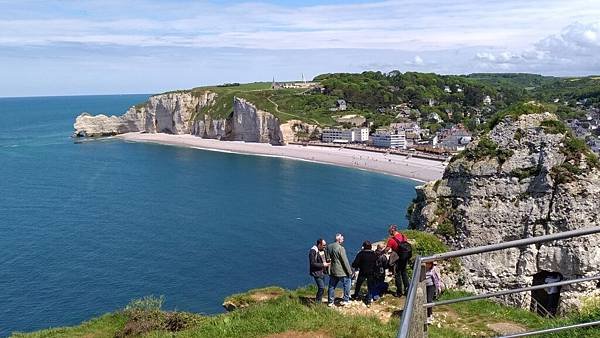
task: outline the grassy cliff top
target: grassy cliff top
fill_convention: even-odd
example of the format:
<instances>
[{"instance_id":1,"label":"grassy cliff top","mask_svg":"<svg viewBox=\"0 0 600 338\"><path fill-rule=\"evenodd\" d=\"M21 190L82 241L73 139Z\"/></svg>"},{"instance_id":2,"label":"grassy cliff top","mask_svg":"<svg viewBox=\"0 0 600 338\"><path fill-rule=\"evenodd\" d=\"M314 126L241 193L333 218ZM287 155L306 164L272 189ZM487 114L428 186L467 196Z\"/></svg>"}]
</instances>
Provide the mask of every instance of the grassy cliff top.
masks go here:
<instances>
[{"instance_id":1,"label":"grassy cliff top","mask_svg":"<svg viewBox=\"0 0 600 338\"><path fill-rule=\"evenodd\" d=\"M480 120L487 120L495 113L517 103L538 100L545 103L557 102L558 114L563 118L581 116L582 108L600 104L600 77L561 78L529 74L493 74L443 75L424 73L391 71L387 73L369 71L361 73L345 73L323 74L314 78L323 90L291 89L271 89L271 82L233 83L175 91L200 95L208 91L217 93L216 103L201 111L214 118L226 118L233 109L233 98L237 96L246 99L262 110L272 113L283 122L294 119L324 126L337 125L333 118L337 115L359 114L374 123L373 128L404 121L409 117L399 115L398 105L407 104L412 109L409 113L411 120L421 119L424 126L434 131L450 124L461 123L473 130L477 130ZM347 102L347 111L331 111L339 98ZM430 119L432 113L437 114L442 121ZM492 102L487 104L483 101L489 96Z\"/></svg>"},{"instance_id":2,"label":"grassy cliff top","mask_svg":"<svg viewBox=\"0 0 600 338\"><path fill-rule=\"evenodd\" d=\"M13 337L26 338L101 337L244 337L396 337L401 306L398 299L388 295L370 309L357 304L350 307L331 309L326 306L313 304L310 300L314 295L315 289L310 287L291 291L286 290L274 297L264 299L240 310L213 316L139 308L120 311L104 315L76 326L50 329L29 333L15 333ZM548 319L525 310L511 308L486 300L462 303L434 308L435 323L429 329L429 337L489 337L521 330L542 329L564 324L600 319L600 311L597 307L559 319ZM600 329L578 329L553 335L553 337L599 337ZM442 295L443 300L467 295L463 292L449 290ZM256 295L260 289L249 292Z\"/></svg>"},{"instance_id":3,"label":"grassy cliff top","mask_svg":"<svg viewBox=\"0 0 600 338\"><path fill-rule=\"evenodd\" d=\"M164 93L188 92L199 97L208 91L217 94L214 104L207 107L198 115L205 114L215 118L225 118L233 111L233 97L243 98L255 105L258 109L270 112L284 122L295 119L305 121L312 124L329 125L335 123L331 116L330 108L335 107L336 97L331 97L311 90L290 88L284 89L272 89L270 82L257 82L242 84L227 84L216 86L210 86L198 87L188 90L168 92ZM354 110L349 110L350 114Z\"/></svg>"}]
</instances>

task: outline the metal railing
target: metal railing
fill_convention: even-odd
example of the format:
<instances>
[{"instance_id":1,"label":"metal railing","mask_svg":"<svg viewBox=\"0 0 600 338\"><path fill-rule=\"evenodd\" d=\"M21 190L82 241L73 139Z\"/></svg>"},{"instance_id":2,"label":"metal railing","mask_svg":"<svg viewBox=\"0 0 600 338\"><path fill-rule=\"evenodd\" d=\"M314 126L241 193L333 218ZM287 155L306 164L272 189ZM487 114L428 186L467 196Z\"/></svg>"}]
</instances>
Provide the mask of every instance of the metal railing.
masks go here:
<instances>
[{"instance_id":1,"label":"metal railing","mask_svg":"<svg viewBox=\"0 0 600 338\"><path fill-rule=\"evenodd\" d=\"M398 332L397 338L422 338L427 337L426 310L429 307L500 296L555 286L560 286L596 280L600 280L600 275L551 283L507 290L430 303L426 302L425 270L424 263L467 256L540 243L600 233L600 226L596 226L553 234L527 238L518 240L448 252L425 257L417 256L413 268L413 274ZM564 326L506 336L503 338L514 337L520 337L538 334L549 333L574 328L578 328L599 325L600 321Z\"/></svg>"}]
</instances>

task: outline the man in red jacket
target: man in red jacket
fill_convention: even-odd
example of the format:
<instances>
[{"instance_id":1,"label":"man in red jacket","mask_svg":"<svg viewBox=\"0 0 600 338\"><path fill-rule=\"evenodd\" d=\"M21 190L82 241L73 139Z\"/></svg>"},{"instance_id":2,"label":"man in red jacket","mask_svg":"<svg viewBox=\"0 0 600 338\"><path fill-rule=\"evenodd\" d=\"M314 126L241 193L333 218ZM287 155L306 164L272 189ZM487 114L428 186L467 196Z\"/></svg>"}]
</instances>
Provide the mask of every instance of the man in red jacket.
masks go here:
<instances>
[{"instance_id":1,"label":"man in red jacket","mask_svg":"<svg viewBox=\"0 0 600 338\"><path fill-rule=\"evenodd\" d=\"M403 251L400 244L408 241L407 237L398 231L396 224L391 224L388 230L390 237L387 242L387 246L386 250L396 252L399 257L395 264L395 280L396 290L395 297L401 297L404 290L404 294L408 294L409 284L407 270L406 270L408 261L412 253Z\"/></svg>"}]
</instances>

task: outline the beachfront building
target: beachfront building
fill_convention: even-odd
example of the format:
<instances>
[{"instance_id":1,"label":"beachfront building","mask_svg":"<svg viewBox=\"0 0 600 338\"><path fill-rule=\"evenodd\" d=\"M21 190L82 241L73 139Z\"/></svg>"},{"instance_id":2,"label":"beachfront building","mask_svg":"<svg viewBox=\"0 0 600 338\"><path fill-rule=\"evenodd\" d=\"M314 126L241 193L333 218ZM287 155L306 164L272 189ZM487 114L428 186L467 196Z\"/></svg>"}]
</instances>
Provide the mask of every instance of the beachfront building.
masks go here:
<instances>
[{"instance_id":1,"label":"beachfront building","mask_svg":"<svg viewBox=\"0 0 600 338\"><path fill-rule=\"evenodd\" d=\"M324 129L322 132L322 142L329 143L363 143L368 141L369 137L369 128L357 128L347 129L331 128L329 129Z\"/></svg>"},{"instance_id":2,"label":"beachfront building","mask_svg":"<svg viewBox=\"0 0 600 338\"><path fill-rule=\"evenodd\" d=\"M467 144L469 144L472 140L472 134L461 125L458 125L451 128L441 130L437 135L439 138L439 142L438 147L454 152L464 150Z\"/></svg>"},{"instance_id":3,"label":"beachfront building","mask_svg":"<svg viewBox=\"0 0 600 338\"><path fill-rule=\"evenodd\" d=\"M373 146L377 147L386 148L406 149L406 136L405 132L401 131L390 131L383 129L379 129L371 136Z\"/></svg>"}]
</instances>

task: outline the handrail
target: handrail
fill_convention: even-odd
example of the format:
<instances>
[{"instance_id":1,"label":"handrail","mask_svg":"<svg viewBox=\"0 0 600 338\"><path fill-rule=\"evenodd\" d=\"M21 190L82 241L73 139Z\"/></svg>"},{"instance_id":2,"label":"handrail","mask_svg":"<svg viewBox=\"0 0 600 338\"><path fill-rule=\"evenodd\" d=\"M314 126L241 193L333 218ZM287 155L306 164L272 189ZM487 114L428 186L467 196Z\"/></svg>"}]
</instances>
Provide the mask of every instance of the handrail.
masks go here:
<instances>
[{"instance_id":1,"label":"handrail","mask_svg":"<svg viewBox=\"0 0 600 338\"><path fill-rule=\"evenodd\" d=\"M590 227L552 234L527 238L506 242L499 243L476 247L464 249L443 253L431 255L422 259L424 263L448 259L500 250L515 247L525 246L538 243L575 237L598 233L600 233L600 226Z\"/></svg>"},{"instance_id":2,"label":"handrail","mask_svg":"<svg viewBox=\"0 0 600 338\"><path fill-rule=\"evenodd\" d=\"M600 280L600 274L595 276L587 277L578 279L568 280L557 282L526 287L506 290L491 293L487 293L459 298L435 302L431 303L427 303L422 306L426 308L435 306L446 305L460 302L476 300L495 297L527 291L536 290L557 286L561 286L565 285L596 280Z\"/></svg>"},{"instance_id":3,"label":"handrail","mask_svg":"<svg viewBox=\"0 0 600 338\"><path fill-rule=\"evenodd\" d=\"M514 334L498 337L499 338L512 338L523 337L541 334L550 333L556 332L569 329L577 328L581 328L593 326L600 325L600 321L581 323L570 325L552 328L534 331L531 331L523 333Z\"/></svg>"},{"instance_id":4,"label":"handrail","mask_svg":"<svg viewBox=\"0 0 600 338\"><path fill-rule=\"evenodd\" d=\"M600 226L595 226L552 234L533 237L506 242L464 249L423 257L417 256L413 268L413 274L399 328L397 338L426 337L426 326L423 321L423 330L418 333L411 331L411 321L414 317L415 305L415 299L417 296L417 290L424 280L424 275L422 269L424 263L495 251L516 247L521 247L533 244L587 235L600 233ZM576 280L563 281L555 283L518 289L508 290L483 295L468 297L464 297L464 299L452 300L452 302L464 301L484 298L544 288L553 286L557 286L586 281L600 279L600 275L599 276L587 277ZM593 322L555 328L546 330L555 330L549 332L553 332L564 329L590 326L600 324ZM442 305L443 302L429 303L422 302L416 307L418 311L423 311L427 307ZM531 334L525 333L519 335L505 336L508 337L518 337L542 333L546 333L545 329Z\"/></svg>"}]
</instances>

